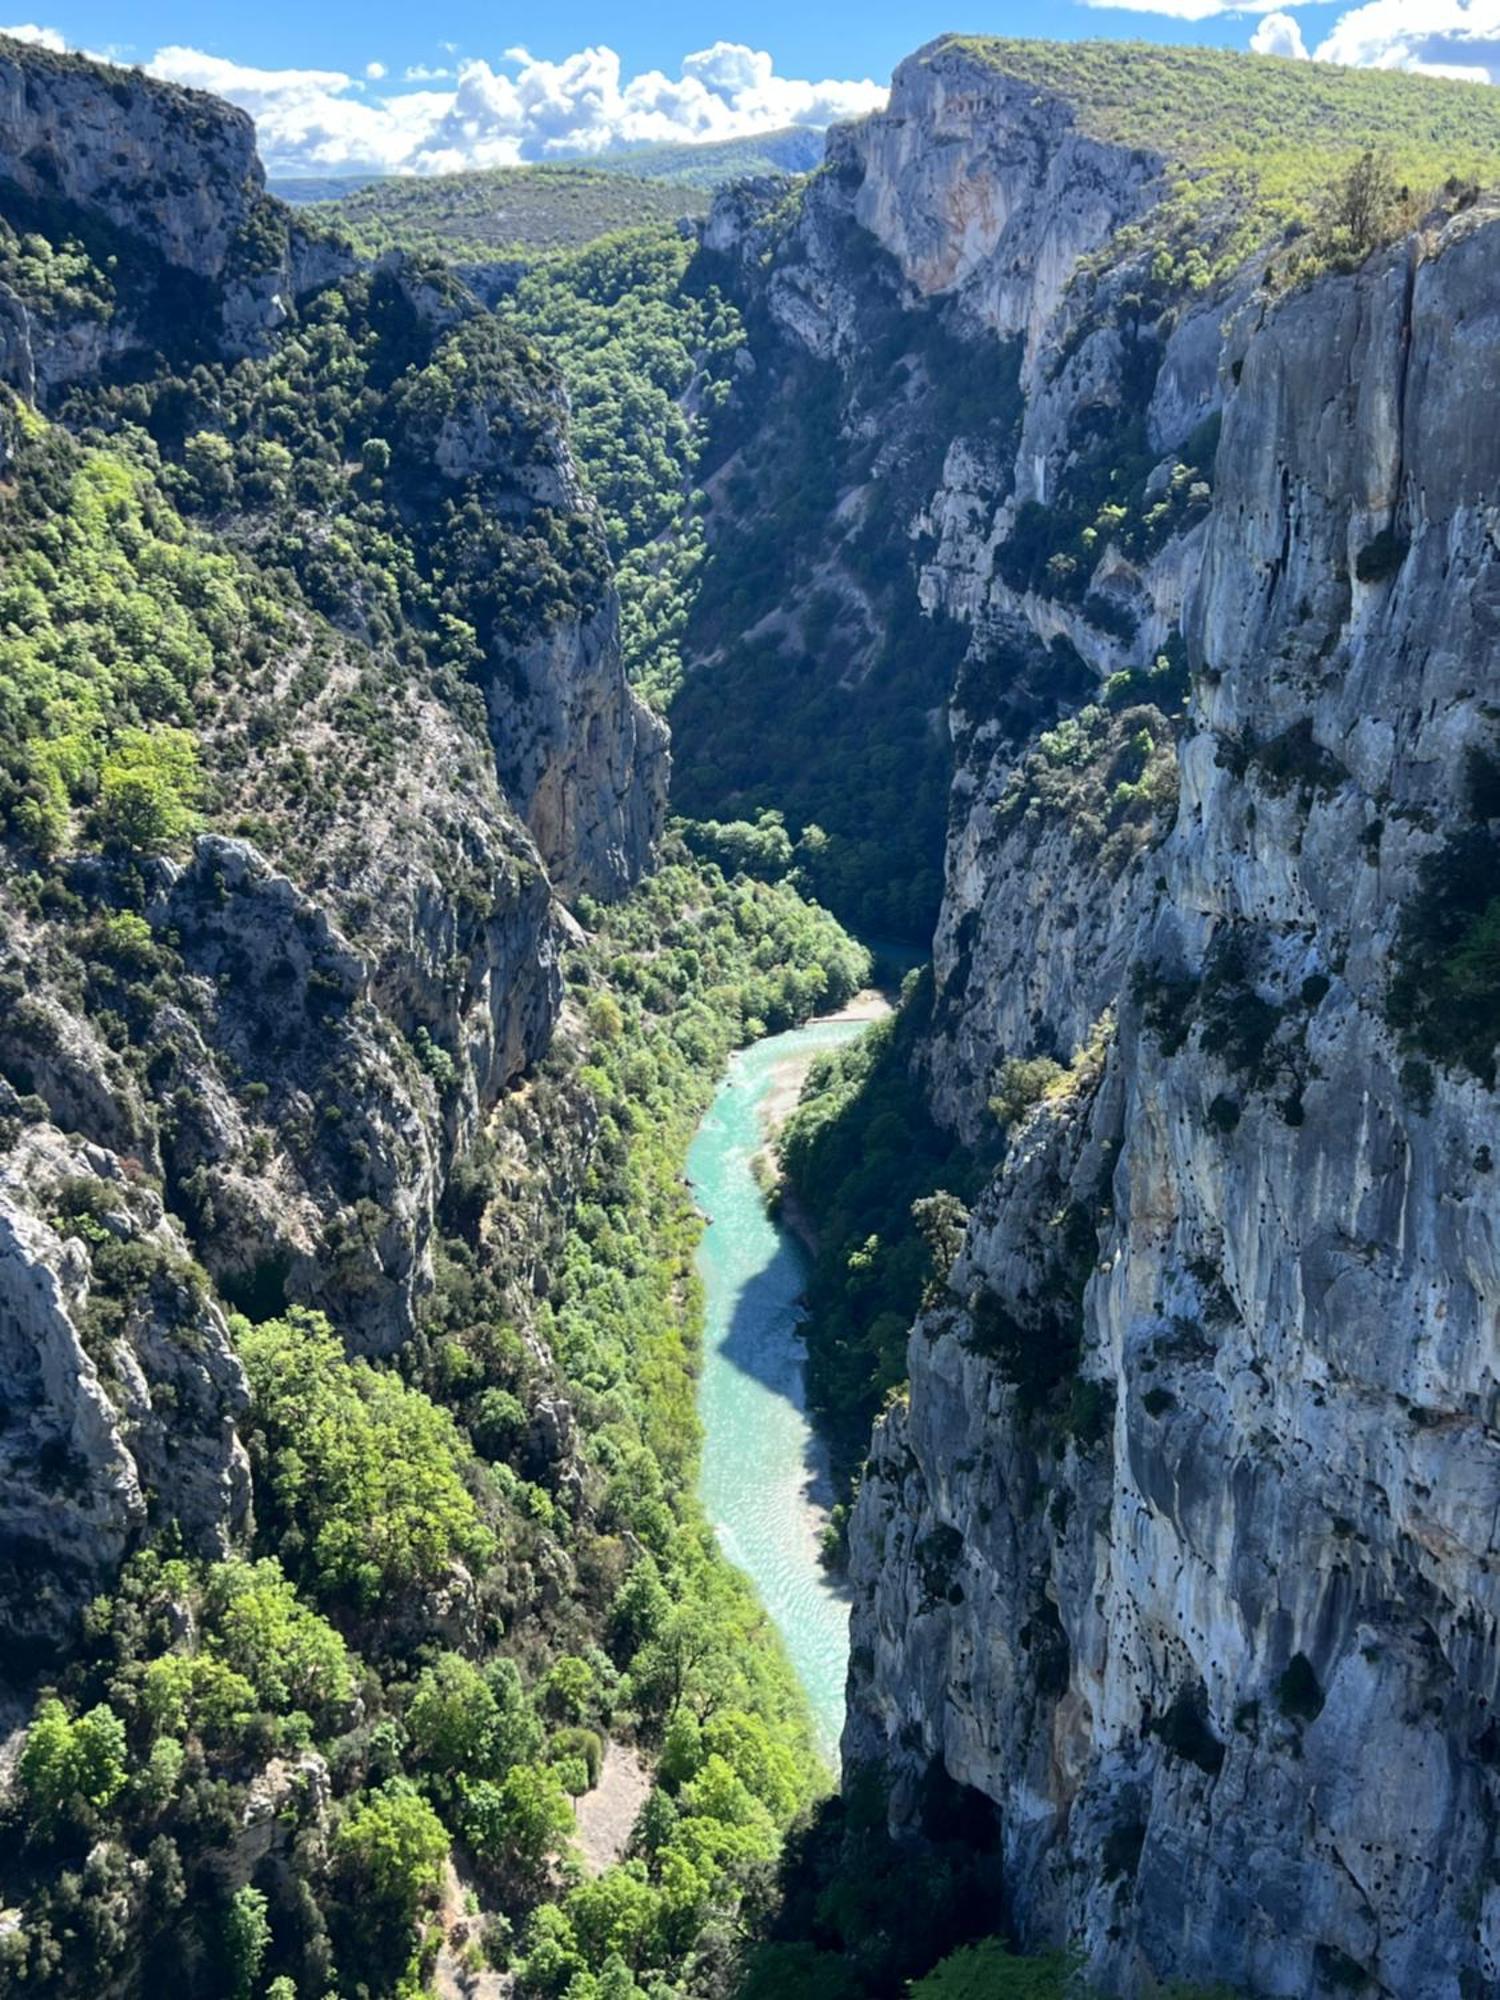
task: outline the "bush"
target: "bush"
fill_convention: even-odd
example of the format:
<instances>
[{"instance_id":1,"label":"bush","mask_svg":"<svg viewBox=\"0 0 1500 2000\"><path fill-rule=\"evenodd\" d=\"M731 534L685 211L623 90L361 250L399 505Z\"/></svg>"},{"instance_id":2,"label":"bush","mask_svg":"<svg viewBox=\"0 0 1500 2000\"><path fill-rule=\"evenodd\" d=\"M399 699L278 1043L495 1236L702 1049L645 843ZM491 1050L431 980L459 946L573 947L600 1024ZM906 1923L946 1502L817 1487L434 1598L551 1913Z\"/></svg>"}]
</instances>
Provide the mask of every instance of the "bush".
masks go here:
<instances>
[{"instance_id":1,"label":"bush","mask_svg":"<svg viewBox=\"0 0 1500 2000\"><path fill-rule=\"evenodd\" d=\"M1500 880L1500 838L1491 822L1455 834L1420 866L1417 893L1402 911L1395 952L1396 970L1388 992L1387 1016L1409 1050L1456 1069L1466 1070L1492 1088L1496 1079L1496 1053L1500 1043L1500 899L1493 886Z\"/></svg>"},{"instance_id":2,"label":"bush","mask_svg":"<svg viewBox=\"0 0 1500 2000\"><path fill-rule=\"evenodd\" d=\"M989 1099L989 1110L1003 1128L1009 1128L1046 1097L1050 1089L1066 1075L1065 1067L1049 1057L1038 1056L1031 1058L1007 1058L1001 1065L994 1092Z\"/></svg>"},{"instance_id":3,"label":"bush","mask_svg":"<svg viewBox=\"0 0 1500 2000\"><path fill-rule=\"evenodd\" d=\"M592 1790L599 1784L604 1759L604 1740L597 1731L581 1727L569 1727L555 1731L548 1742L547 1751L549 1760L555 1763L575 1760L582 1764L586 1783L581 1789Z\"/></svg>"}]
</instances>

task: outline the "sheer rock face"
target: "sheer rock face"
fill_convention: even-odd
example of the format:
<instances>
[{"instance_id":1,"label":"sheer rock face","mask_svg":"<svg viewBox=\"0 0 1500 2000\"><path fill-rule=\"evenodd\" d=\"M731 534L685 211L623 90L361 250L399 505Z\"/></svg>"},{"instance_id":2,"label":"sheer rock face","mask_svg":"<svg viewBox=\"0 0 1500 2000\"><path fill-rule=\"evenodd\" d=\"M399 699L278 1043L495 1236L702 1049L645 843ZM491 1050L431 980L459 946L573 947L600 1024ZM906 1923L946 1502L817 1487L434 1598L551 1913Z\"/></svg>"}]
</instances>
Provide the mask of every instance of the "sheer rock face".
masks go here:
<instances>
[{"instance_id":1,"label":"sheer rock face","mask_svg":"<svg viewBox=\"0 0 1500 2000\"><path fill-rule=\"evenodd\" d=\"M493 714L502 779L524 812L529 828L558 886L565 891L585 890L610 901L626 892L648 867L665 818L669 764L666 727L631 691L624 677L618 635L618 605L612 588L601 609L552 627L513 656L510 696ZM522 711L522 727L506 712L517 699Z\"/></svg>"},{"instance_id":2,"label":"sheer rock face","mask_svg":"<svg viewBox=\"0 0 1500 2000\"><path fill-rule=\"evenodd\" d=\"M283 206L267 197L250 115L201 92L154 82L92 62L0 38L0 178L21 197L44 204L63 204L136 240L178 278L176 314L215 313L230 352L261 352L302 295L354 268L348 248L322 240L297 225ZM23 331L29 362L41 387L88 379L103 362L137 345L142 335L128 309L110 320L31 318Z\"/></svg>"},{"instance_id":3,"label":"sheer rock face","mask_svg":"<svg viewBox=\"0 0 1500 2000\"><path fill-rule=\"evenodd\" d=\"M28 196L76 203L131 234L148 236L168 262L185 271L212 278L222 273L233 243L264 191L250 115L201 93L107 70L91 61L0 41L0 174Z\"/></svg>"},{"instance_id":4,"label":"sheer rock face","mask_svg":"<svg viewBox=\"0 0 1500 2000\"><path fill-rule=\"evenodd\" d=\"M1068 102L936 42L897 67L887 110L829 133L824 170L807 188L793 233L795 249L766 273L767 303L778 322L816 352L837 353L845 346L859 302L841 257L851 222L891 257L916 300L952 298L975 333L1024 337L1033 362L1079 259L1101 249L1116 229L1149 206L1163 163L1152 154L1102 143L1079 132ZM781 208L785 184L764 182L735 185L717 197L703 234L710 251L749 258L767 247L766 211Z\"/></svg>"},{"instance_id":5,"label":"sheer rock face","mask_svg":"<svg viewBox=\"0 0 1500 2000\"><path fill-rule=\"evenodd\" d=\"M845 144L861 175L854 216L891 254L919 295L960 294L974 323L1002 335L1023 334L1033 356L1080 258L1100 248L1119 226L1148 205L1162 162L1149 153L1101 143L1077 131L1068 103L938 42L903 62L895 72L888 109L851 130Z\"/></svg>"},{"instance_id":6,"label":"sheer rock face","mask_svg":"<svg viewBox=\"0 0 1500 2000\"><path fill-rule=\"evenodd\" d=\"M628 890L648 866L664 822L669 764L666 725L637 698L625 679L619 640L619 605L613 586L607 581L596 596L542 621L518 643L485 634L503 664L485 673L483 684L500 782L527 824L555 884L565 893L583 891L611 901ZM501 440L509 437L508 413L479 399L459 403L440 429L434 458L443 475L454 483L476 478L493 489L493 505L512 515L538 510L596 520L566 442L566 400L557 388L545 428L545 450L521 464ZM608 564L600 545L599 567Z\"/></svg>"},{"instance_id":7,"label":"sheer rock face","mask_svg":"<svg viewBox=\"0 0 1500 2000\"><path fill-rule=\"evenodd\" d=\"M1222 406L1211 494L1142 562L1102 556L1098 574L1139 616L1133 639L1090 633L1073 604L1004 580L1012 501L970 454L950 453L928 588L971 620L976 637L955 702L956 777L930 1074L940 1114L977 1134L1001 1056L1070 1055L1107 1005L1119 1018L1102 1070L1089 1062L1017 1127L942 1297L912 1332L910 1399L879 1426L852 1529L855 1604L846 1765L883 1764L900 1827L931 1762L994 1802L1006 1858L1007 1913L1029 1945L1076 1940L1105 1991L1135 1996L1176 1977L1295 1997L1359 1989L1414 2000L1460 2000L1500 1980L1495 1754L1500 1236L1495 1224L1495 1093L1463 1069L1413 1063L1385 1017L1400 914L1423 890L1422 863L1487 812L1465 778L1470 751L1495 755L1500 704L1500 432L1476 416L1500 370L1500 216L1483 208L1276 303L1246 294L1178 322L1156 370L1147 434L1158 449ZM1089 688L1028 712L1050 640L1067 632L1087 673L1143 668L1179 616L1193 688L1178 739L1176 792L1117 869L1077 829L1113 781L1088 748L1067 768L1077 796L1014 810L1040 738ZM1030 396L1012 493L1066 479L1067 398L1121 379L1101 333ZM952 270L983 293L971 224L944 264L926 208L904 238L916 272ZM901 138L902 173L923 185L921 130Z\"/></svg>"}]
</instances>

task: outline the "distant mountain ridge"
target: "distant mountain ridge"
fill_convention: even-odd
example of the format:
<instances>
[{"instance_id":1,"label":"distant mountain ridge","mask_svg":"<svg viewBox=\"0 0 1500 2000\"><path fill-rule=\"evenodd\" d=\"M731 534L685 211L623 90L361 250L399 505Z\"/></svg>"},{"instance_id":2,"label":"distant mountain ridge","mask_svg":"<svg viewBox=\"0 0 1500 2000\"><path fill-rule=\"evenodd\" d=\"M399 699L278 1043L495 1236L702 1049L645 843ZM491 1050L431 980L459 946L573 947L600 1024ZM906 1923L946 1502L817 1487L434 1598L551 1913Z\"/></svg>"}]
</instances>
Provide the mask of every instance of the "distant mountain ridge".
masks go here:
<instances>
[{"instance_id":1,"label":"distant mountain ridge","mask_svg":"<svg viewBox=\"0 0 1500 2000\"><path fill-rule=\"evenodd\" d=\"M271 178L271 191L296 207L318 207L329 221L365 240L365 247L411 246L415 242L461 255L574 248L610 230L706 212L710 194L737 179L811 171L823 157L825 133L808 127L791 127L740 139L616 148L592 157L427 177L360 173L314 177Z\"/></svg>"}]
</instances>

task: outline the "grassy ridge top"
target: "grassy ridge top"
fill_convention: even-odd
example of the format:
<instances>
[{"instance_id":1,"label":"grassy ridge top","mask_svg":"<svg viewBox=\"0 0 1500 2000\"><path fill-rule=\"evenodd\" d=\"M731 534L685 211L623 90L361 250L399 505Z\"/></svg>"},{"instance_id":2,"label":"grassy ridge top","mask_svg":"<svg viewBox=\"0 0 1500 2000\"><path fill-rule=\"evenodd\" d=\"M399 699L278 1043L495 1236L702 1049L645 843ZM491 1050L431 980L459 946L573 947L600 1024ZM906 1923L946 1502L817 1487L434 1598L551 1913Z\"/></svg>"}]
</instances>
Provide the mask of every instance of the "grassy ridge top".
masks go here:
<instances>
[{"instance_id":1,"label":"grassy ridge top","mask_svg":"<svg viewBox=\"0 0 1500 2000\"><path fill-rule=\"evenodd\" d=\"M802 127L722 142L662 144L604 154L592 160L477 170L433 177L351 177L347 185L277 183L278 190L309 205L313 213L348 235L369 255L394 247L435 251L463 261L480 262L508 256L527 258L581 248L608 233L706 213L713 190L733 180L754 175L807 171L822 157L823 134Z\"/></svg>"},{"instance_id":2,"label":"grassy ridge top","mask_svg":"<svg viewBox=\"0 0 1500 2000\"><path fill-rule=\"evenodd\" d=\"M709 195L691 187L574 164L484 170L427 178L393 178L375 182L334 202L315 204L307 211L345 232L369 255L391 248L436 251L451 258L479 262L509 255L527 257L579 248L612 231L672 221L707 210Z\"/></svg>"},{"instance_id":3,"label":"grassy ridge top","mask_svg":"<svg viewBox=\"0 0 1500 2000\"><path fill-rule=\"evenodd\" d=\"M809 171L820 163L824 149L824 133L817 128L793 126L735 139L712 142L665 142L601 155L591 163L609 171L622 172L709 190L748 176Z\"/></svg>"},{"instance_id":4,"label":"grassy ridge top","mask_svg":"<svg viewBox=\"0 0 1500 2000\"><path fill-rule=\"evenodd\" d=\"M1261 246L1312 225L1332 185L1366 149L1385 154L1396 179L1419 198L1435 194L1451 181L1500 184L1500 88L1402 72L1352 68L1208 48L1094 41L1063 43L954 35L928 47L922 60L960 53L1070 101L1081 130L1103 141L1155 152L1167 162L1170 192L1152 235L1195 236L1214 276Z\"/></svg>"}]
</instances>

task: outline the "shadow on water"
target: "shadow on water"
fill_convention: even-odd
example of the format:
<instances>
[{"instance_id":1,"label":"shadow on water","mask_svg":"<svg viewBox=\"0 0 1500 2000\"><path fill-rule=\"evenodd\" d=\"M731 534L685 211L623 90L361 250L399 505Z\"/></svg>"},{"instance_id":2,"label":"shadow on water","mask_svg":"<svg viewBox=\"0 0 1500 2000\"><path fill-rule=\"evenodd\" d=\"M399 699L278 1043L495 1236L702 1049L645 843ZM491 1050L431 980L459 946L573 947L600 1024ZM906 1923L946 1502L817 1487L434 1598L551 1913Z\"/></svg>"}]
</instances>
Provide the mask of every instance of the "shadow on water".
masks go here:
<instances>
[{"instance_id":1,"label":"shadow on water","mask_svg":"<svg viewBox=\"0 0 1500 2000\"><path fill-rule=\"evenodd\" d=\"M727 1332L717 1350L732 1366L789 1404L801 1417L806 1415L803 1381L803 1349L799 1329L805 1317L801 1301L808 1275L804 1250L788 1230L780 1229L781 1243L770 1264L743 1286ZM834 1492L828 1455L809 1423L804 1459L807 1475L804 1493L809 1503L825 1511L833 1506Z\"/></svg>"},{"instance_id":2,"label":"shadow on water","mask_svg":"<svg viewBox=\"0 0 1500 2000\"><path fill-rule=\"evenodd\" d=\"M821 1745L836 1760L847 1659L848 1599L820 1562L820 1544L832 1495L827 1456L807 1421L803 1383L802 1302L810 1268L802 1244L769 1214L752 1166L763 1145L762 1110L786 1060L837 1045L859 1031L859 1023L825 1023L768 1039L736 1057L689 1153L688 1173L696 1197L711 1218L696 1260L705 1290L705 1349L698 1403L705 1430L700 1484L705 1507L727 1555L751 1578L807 1691Z\"/></svg>"},{"instance_id":3,"label":"shadow on water","mask_svg":"<svg viewBox=\"0 0 1500 2000\"><path fill-rule=\"evenodd\" d=\"M770 1262L742 1284L729 1326L718 1351L739 1369L801 1408L800 1342L797 1330L804 1316L801 1302L808 1276L801 1249L789 1232L780 1229L780 1243Z\"/></svg>"}]
</instances>

